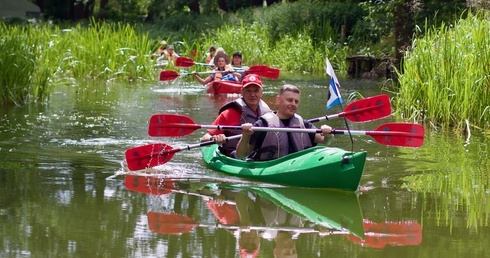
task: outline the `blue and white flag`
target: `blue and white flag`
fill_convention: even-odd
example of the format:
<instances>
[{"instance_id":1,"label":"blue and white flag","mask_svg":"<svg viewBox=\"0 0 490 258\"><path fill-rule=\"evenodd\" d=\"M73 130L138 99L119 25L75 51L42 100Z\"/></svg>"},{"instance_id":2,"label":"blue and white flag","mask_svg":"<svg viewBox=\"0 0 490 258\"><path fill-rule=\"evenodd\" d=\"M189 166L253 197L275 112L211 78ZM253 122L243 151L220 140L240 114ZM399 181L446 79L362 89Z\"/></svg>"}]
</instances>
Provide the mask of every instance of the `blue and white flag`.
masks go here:
<instances>
[{"instance_id":1,"label":"blue and white flag","mask_svg":"<svg viewBox=\"0 0 490 258\"><path fill-rule=\"evenodd\" d=\"M336 76L332 66L330 62L329 61L328 57L326 57L326 72L331 78L329 86L329 91L328 98L326 106L326 110L328 110L333 107L335 106L343 103L343 101L341 97L339 88L340 86L339 82Z\"/></svg>"}]
</instances>

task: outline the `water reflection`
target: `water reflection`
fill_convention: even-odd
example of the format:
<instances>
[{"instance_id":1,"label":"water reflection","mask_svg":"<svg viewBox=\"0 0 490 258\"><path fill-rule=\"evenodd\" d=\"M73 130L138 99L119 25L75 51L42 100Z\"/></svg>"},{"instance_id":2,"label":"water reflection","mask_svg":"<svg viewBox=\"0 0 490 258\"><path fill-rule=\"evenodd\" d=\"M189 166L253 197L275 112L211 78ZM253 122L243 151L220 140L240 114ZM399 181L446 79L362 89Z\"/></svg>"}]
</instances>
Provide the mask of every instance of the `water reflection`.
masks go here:
<instances>
[{"instance_id":1,"label":"water reflection","mask_svg":"<svg viewBox=\"0 0 490 258\"><path fill-rule=\"evenodd\" d=\"M188 85L146 84L115 84L91 80L89 85L60 85L55 88L48 104L33 103L27 106L0 109L0 257L237 257L237 238L226 228L194 227L188 232L180 235L159 234L150 231L147 212L183 214L199 224L222 225L207 206L205 197L173 192L165 194L148 195L127 191L123 184L124 178L113 173L120 170L125 150L131 147L159 142L180 146L198 142L204 131L180 138L149 138L147 132L148 117L156 113L175 113L194 117L199 124L210 124L216 116L221 103L235 98L221 95L218 99L204 94L204 89L194 81ZM490 236L490 204L489 199L490 137L473 129L471 139L427 131L423 148L415 149L387 147L375 142L368 137L353 137L355 150L368 150L368 157L361 181L360 203L364 220L365 244L357 243L342 234L301 233L294 240L298 257L489 257L488 240ZM206 182L250 185L250 181L234 178L205 167L200 150L196 149L180 153L156 172L188 181L187 188L178 187L198 195ZM296 75L288 77L281 71L281 79L265 82L265 99L273 101L279 85L289 83L299 86L303 93L299 113L308 119L325 115L326 77L314 78L310 75ZM369 232L384 233L367 227L367 220L379 225L417 222L423 227L423 243L415 246L392 240L382 250L369 244ZM365 97L381 94L379 85L371 81L341 79L343 97L347 99L350 93L359 90ZM382 124L393 121L392 117L378 121L352 124L351 130L371 130ZM274 242L260 238L259 257L272 257ZM338 136L333 146L350 149L351 138ZM344 121L331 119L328 123L337 128L344 128ZM262 184L253 184L258 187L269 187Z\"/></svg>"},{"instance_id":2,"label":"water reflection","mask_svg":"<svg viewBox=\"0 0 490 258\"><path fill-rule=\"evenodd\" d=\"M384 248L388 245L395 246L419 245L422 241L422 227L415 221L392 222L388 221L377 223L363 218L357 194L352 192L323 189L309 189L285 187L266 187L235 184L226 184L199 182L181 179L134 175L128 174L125 179L125 185L128 190L152 195L153 201L147 216L149 229L155 233L170 236L178 236L203 232L205 236L219 235L225 232L235 241L228 241L227 248L228 252L234 251L242 257L256 257L259 253L272 254L278 257L296 257L299 249L308 249L308 253L314 252L313 238L306 236L322 237L341 235L344 239L359 246L373 248ZM205 206L206 212L195 212L201 206Z\"/></svg>"}]
</instances>

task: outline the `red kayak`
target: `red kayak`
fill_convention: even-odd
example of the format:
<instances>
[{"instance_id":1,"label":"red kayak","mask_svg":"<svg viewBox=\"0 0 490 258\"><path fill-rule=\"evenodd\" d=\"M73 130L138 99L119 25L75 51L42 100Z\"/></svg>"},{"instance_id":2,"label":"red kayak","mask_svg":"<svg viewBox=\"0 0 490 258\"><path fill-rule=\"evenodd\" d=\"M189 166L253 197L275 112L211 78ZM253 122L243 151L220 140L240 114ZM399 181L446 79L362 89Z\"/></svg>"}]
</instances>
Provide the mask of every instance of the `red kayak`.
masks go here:
<instances>
[{"instance_id":1,"label":"red kayak","mask_svg":"<svg viewBox=\"0 0 490 258\"><path fill-rule=\"evenodd\" d=\"M206 87L206 91L207 93L216 94L231 94L235 93L237 94L241 94L241 86L242 86L240 82L228 81L224 80L226 81L213 81L207 84Z\"/></svg>"}]
</instances>

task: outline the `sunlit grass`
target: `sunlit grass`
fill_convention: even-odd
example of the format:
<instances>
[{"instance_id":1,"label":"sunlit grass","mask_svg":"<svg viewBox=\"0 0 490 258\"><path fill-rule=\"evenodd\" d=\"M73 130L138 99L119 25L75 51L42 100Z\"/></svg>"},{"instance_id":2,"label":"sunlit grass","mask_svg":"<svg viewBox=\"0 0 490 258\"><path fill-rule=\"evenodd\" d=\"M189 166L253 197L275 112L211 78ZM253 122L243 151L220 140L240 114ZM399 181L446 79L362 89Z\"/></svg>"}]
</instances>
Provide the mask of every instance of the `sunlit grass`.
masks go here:
<instances>
[{"instance_id":1,"label":"sunlit grass","mask_svg":"<svg viewBox=\"0 0 490 258\"><path fill-rule=\"evenodd\" d=\"M2 36L0 43L1 48L0 57L0 105L11 104L19 105L31 101L43 101L49 94L50 85L71 81L91 79L105 81L121 80L132 81L146 81L153 78L155 71L152 62L148 62L152 49L152 42L146 34L140 34L130 25L119 23L97 23L93 22L88 26L78 25L69 29L65 29L47 24L43 24L35 26L8 26L4 24L0 24L0 32Z\"/></svg>"},{"instance_id":2,"label":"sunlit grass","mask_svg":"<svg viewBox=\"0 0 490 258\"><path fill-rule=\"evenodd\" d=\"M452 26L444 25L436 29L429 30L423 38L414 41L412 51L407 54L404 63L404 73L400 75L399 95L394 99L398 112L404 119L422 121L444 129L452 128L461 131L467 129L466 122L477 128L490 129L490 76L488 72L490 68L490 38L488 34L490 30L490 19L481 13L476 15L469 15L467 19L461 20Z\"/></svg>"},{"instance_id":3,"label":"sunlit grass","mask_svg":"<svg viewBox=\"0 0 490 258\"><path fill-rule=\"evenodd\" d=\"M217 47L222 47L231 58L232 52L239 51L243 52L243 60L246 65L251 65L264 64L273 67L278 67L283 71L307 73L324 73L325 67L325 58L328 54L330 60L338 71L339 75L345 74L347 67L345 59L348 55L348 49L343 47L339 44L330 41L326 42L315 42L308 36L304 34L299 34L294 36L288 35L284 35L280 40L273 42L266 28L256 23L249 25L242 23L237 26L225 25L213 32L209 32L201 38L197 39L192 46L186 45L182 50L183 54L189 53L195 50L198 54L194 59L199 62L204 61L204 56L209 46L214 45Z\"/></svg>"}]
</instances>

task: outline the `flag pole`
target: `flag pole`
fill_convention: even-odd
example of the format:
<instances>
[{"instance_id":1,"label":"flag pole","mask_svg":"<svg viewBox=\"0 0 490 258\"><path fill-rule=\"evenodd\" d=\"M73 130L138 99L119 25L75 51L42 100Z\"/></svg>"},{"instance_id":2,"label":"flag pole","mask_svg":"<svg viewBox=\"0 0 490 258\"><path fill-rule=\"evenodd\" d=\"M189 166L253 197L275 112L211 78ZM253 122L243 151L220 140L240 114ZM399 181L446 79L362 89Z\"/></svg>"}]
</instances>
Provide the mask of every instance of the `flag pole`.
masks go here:
<instances>
[{"instance_id":1,"label":"flag pole","mask_svg":"<svg viewBox=\"0 0 490 258\"><path fill-rule=\"evenodd\" d=\"M329 91L326 107L327 111L334 106L339 105L343 108L343 102L342 98L340 94L340 84L336 76L333 68L327 56L326 59L326 74L330 76ZM346 128L349 133L350 138L351 142L351 152L353 152L353 150L354 144L352 134L350 133L350 129L346 118L344 115L344 120L346 127Z\"/></svg>"}]
</instances>

